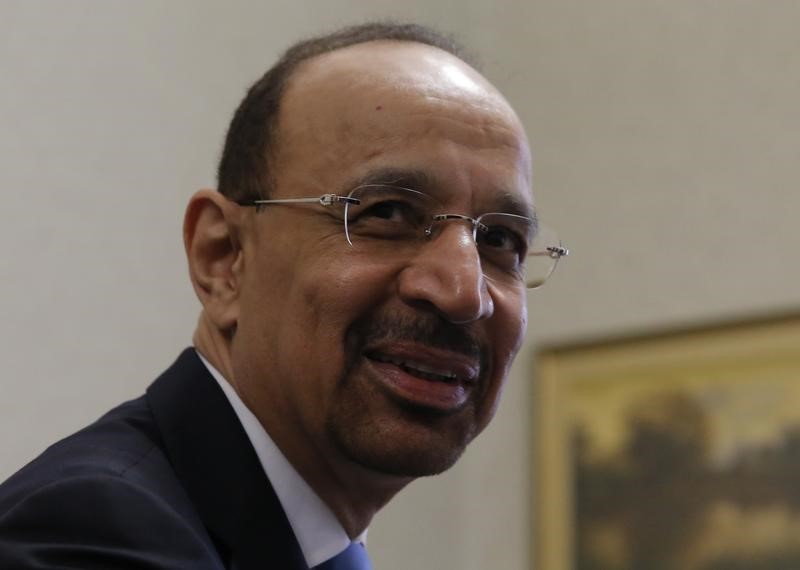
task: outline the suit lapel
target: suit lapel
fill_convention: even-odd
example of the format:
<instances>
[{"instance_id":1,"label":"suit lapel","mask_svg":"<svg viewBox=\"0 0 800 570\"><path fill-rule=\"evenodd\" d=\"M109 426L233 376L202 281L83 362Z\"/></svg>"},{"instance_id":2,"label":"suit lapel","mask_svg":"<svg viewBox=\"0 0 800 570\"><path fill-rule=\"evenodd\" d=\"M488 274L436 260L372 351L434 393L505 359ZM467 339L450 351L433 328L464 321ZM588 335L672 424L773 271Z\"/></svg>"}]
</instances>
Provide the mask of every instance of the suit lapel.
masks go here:
<instances>
[{"instance_id":1,"label":"suit lapel","mask_svg":"<svg viewBox=\"0 0 800 570\"><path fill-rule=\"evenodd\" d=\"M165 442L170 461L214 539L228 550L232 568L240 570L291 569L307 569L306 564L287 519L244 430L223 392L192 349L186 349L177 361L147 389L147 398Z\"/></svg>"}]
</instances>

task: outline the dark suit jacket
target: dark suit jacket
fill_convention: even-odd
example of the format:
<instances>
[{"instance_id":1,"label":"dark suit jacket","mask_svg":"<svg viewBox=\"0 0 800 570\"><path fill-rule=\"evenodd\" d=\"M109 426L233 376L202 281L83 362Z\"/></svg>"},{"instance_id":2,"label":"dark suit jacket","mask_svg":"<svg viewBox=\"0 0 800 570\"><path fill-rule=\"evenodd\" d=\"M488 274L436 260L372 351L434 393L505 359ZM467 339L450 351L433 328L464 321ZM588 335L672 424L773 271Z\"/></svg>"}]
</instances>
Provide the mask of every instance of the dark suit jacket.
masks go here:
<instances>
[{"instance_id":1,"label":"dark suit jacket","mask_svg":"<svg viewBox=\"0 0 800 570\"><path fill-rule=\"evenodd\" d=\"M90 426L54 445L0 486L0 570L37 568L58 569L116 569L269 570L307 569L295 537L253 449L230 404L193 349L189 349L148 388L146 395L117 407Z\"/></svg>"}]
</instances>

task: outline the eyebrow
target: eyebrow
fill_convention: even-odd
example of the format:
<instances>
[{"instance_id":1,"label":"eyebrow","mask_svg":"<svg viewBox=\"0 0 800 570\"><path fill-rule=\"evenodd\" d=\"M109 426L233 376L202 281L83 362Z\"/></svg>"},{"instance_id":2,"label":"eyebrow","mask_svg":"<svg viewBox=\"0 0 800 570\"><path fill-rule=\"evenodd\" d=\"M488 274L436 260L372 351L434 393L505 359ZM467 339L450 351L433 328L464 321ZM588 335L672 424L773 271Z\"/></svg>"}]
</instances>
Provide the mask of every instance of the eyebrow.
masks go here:
<instances>
[{"instance_id":1,"label":"eyebrow","mask_svg":"<svg viewBox=\"0 0 800 570\"><path fill-rule=\"evenodd\" d=\"M535 208L528 202L522 199L516 194L509 191L501 191L498 196L493 197L493 201L499 209L496 211L498 212L514 214L530 218L537 224L538 220Z\"/></svg>"},{"instance_id":2,"label":"eyebrow","mask_svg":"<svg viewBox=\"0 0 800 570\"><path fill-rule=\"evenodd\" d=\"M426 172L420 170L393 168L383 168L368 173L360 178L350 181L349 186L349 190L360 186L373 185L393 185L428 193L435 187L435 182L432 176Z\"/></svg>"},{"instance_id":3,"label":"eyebrow","mask_svg":"<svg viewBox=\"0 0 800 570\"><path fill-rule=\"evenodd\" d=\"M375 170L349 182L347 190L351 190L360 186L381 184L398 186L434 195L439 194L436 190L438 185L436 179L427 172L415 169L390 168L389 167ZM501 189L491 197L491 211L514 214L530 218L534 221L534 228L538 226L538 218L535 210L531 204L521 198L518 194L505 189Z\"/></svg>"}]
</instances>

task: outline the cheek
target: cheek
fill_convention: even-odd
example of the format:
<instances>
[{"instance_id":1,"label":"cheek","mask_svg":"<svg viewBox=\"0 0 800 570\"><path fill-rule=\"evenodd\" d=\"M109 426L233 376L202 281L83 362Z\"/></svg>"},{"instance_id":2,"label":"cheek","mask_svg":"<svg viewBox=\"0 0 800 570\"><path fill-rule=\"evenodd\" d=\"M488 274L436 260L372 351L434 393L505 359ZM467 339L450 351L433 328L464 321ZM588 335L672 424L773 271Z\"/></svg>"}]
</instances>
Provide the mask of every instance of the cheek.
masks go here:
<instances>
[{"instance_id":1,"label":"cheek","mask_svg":"<svg viewBox=\"0 0 800 570\"><path fill-rule=\"evenodd\" d=\"M277 356L287 385L282 390L307 429L322 433L327 419L341 396L341 387L353 362L357 359L355 347L348 340L352 325L382 303L386 284L390 282L385 273L364 263L351 262L344 256L333 256L329 260L317 263L295 279L292 289L281 302L285 305L282 309L285 319L279 339Z\"/></svg>"},{"instance_id":2,"label":"cheek","mask_svg":"<svg viewBox=\"0 0 800 570\"><path fill-rule=\"evenodd\" d=\"M344 369L345 343L348 329L354 322L383 303L392 282L391 269L345 254L330 254L314 263L307 263L302 274L297 275L287 296L282 302L288 306L283 310L285 317L285 326L292 331L290 343L308 356L319 352L320 367L324 373L340 372Z\"/></svg>"},{"instance_id":3,"label":"cheek","mask_svg":"<svg viewBox=\"0 0 800 570\"><path fill-rule=\"evenodd\" d=\"M526 334L528 317L525 288L502 293L494 292L493 296L495 307L493 330L497 340L496 347L498 362L507 362L508 368L521 347Z\"/></svg>"},{"instance_id":4,"label":"cheek","mask_svg":"<svg viewBox=\"0 0 800 570\"><path fill-rule=\"evenodd\" d=\"M387 295L390 287L399 269L396 265L375 259L371 256L361 255L350 249L338 249L329 251L304 271L302 277L297 279L296 286L302 289L305 303L316 312L319 321L346 319L356 313L360 313L377 304Z\"/></svg>"},{"instance_id":5,"label":"cheek","mask_svg":"<svg viewBox=\"0 0 800 570\"><path fill-rule=\"evenodd\" d=\"M493 353L492 376L479 413L479 421L482 429L491 420L499 405L504 387L514 360L523 343L527 322L527 309L523 292L522 296L509 298L495 297L495 313L492 318L492 324L490 332L494 349Z\"/></svg>"}]
</instances>

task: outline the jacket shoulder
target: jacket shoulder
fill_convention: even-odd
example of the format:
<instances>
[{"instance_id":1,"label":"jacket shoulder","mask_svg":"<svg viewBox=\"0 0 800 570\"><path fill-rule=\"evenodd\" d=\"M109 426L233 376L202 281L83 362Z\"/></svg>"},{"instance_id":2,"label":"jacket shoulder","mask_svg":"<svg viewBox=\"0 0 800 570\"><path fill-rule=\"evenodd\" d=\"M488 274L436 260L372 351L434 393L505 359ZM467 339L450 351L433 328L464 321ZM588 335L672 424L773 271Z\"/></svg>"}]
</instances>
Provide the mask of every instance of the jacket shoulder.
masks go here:
<instances>
[{"instance_id":1,"label":"jacket shoulder","mask_svg":"<svg viewBox=\"0 0 800 570\"><path fill-rule=\"evenodd\" d=\"M163 444L144 397L120 405L88 427L56 443L0 486L0 568L107 568L120 567L223 568L212 542L164 453Z\"/></svg>"},{"instance_id":2,"label":"jacket shoulder","mask_svg":"<svg viewBox=\"0 0 800 570\"><path fill-rule=\"evenodd\" d=\"M0 568L192 568L221 570L223 566L209 538L202 527L164 498L141 484L118 474L102 473L75 474L29 489L0 514Z\"/></svg>"}]
</instances>

